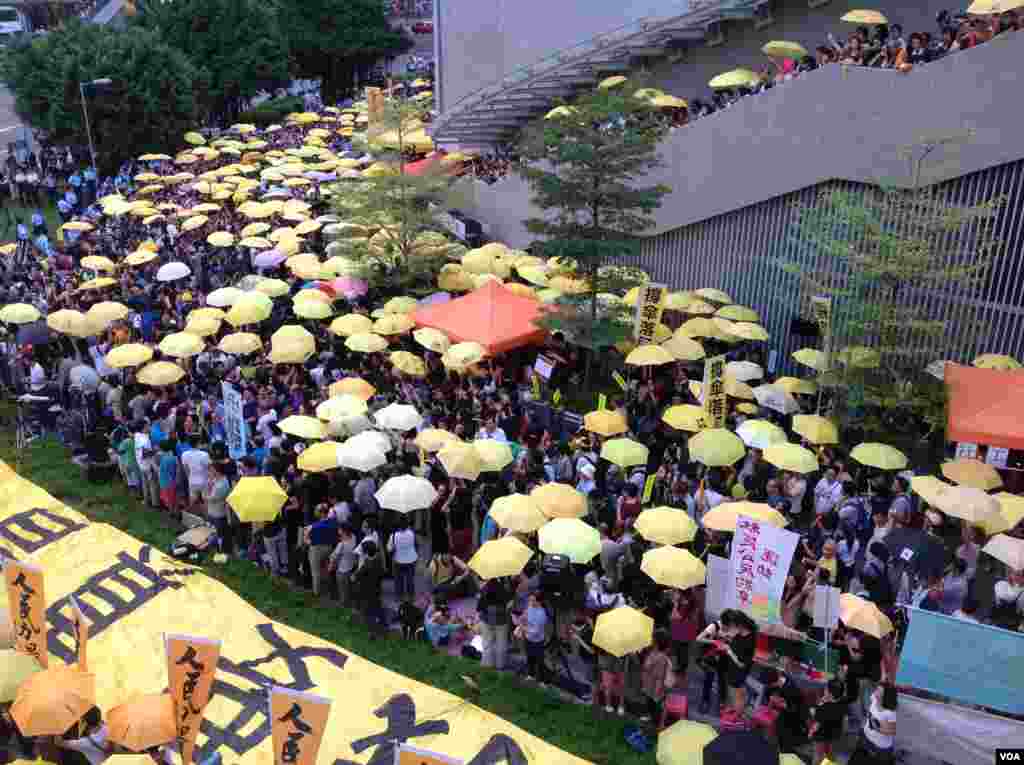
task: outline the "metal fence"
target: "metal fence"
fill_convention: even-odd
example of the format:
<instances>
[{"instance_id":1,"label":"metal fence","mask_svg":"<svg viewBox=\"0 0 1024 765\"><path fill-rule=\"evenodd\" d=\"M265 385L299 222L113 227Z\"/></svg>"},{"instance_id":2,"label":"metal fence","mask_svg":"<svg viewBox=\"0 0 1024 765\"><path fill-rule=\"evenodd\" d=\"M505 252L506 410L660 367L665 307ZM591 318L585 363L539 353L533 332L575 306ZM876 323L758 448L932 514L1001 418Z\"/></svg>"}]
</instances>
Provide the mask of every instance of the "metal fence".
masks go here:
<instances>
[{"instance_id":1,"label":"metal fence","mask_svg":"<svg viewBox=\"0 0 1024 765\"><path fill-rule=\"evenodd\" d=\"M784 262L798 264L800 268L819 269L818 254L797 239L798 207L813 204L822 192L832 188L855 190L862 187L857 184L834 182L808 188L645 240L640 263L655 280L668 283L674 289L694 289L710 286L726 290L736 302L756 308L772 338L768 349L778 351L779 369L792 369L790 354L807 341L791 334L791 322L802 315L808 296L801 294L800 278L782 268ZM959 178L936 187L952 205L971 206L1000 196L1007 201L991 224L999 244L986 275L973 294L959 295L911 287L905 291L906 299L933 317L947 318L951 323L978 319L985 330L977 334L950 332L964 337L960 347L930 347L933 357L965 362L986 351L1024 355L1024 161L1017 161ZM971 240L945 243L943 249L970 253Z\"/></svg>"}]
</instances>

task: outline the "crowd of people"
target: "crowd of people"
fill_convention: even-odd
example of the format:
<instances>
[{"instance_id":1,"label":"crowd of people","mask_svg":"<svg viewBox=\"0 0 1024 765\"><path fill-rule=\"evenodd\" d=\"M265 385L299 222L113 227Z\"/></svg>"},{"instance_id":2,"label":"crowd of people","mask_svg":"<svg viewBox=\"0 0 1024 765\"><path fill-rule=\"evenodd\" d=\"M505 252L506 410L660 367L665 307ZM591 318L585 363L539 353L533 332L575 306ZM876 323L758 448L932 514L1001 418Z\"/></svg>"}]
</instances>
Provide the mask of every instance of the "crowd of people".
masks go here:
<instances>
[{"instance_id":1,"label":"crowd of people","mask_svg":"<svg viewBox=\"0 0 1024 765\"><path fill-rule=\"evenodd\" d=\"M926 507L910 489L909 476L865 467L850 458L847 444L810 442L795 431L794 413L815 411L816 396L794 393L797 409L731 398L726 427L743 435L750 420L773 422L794 443L802 442L818 455L813 472L777 470L753 441L732 466L706 467L689 454L688 433L665 422L669 408L701 403L691 379L701 379L703 362L673 362L635 373L607 408L622 424L610 432L582 428L538 400L532 371L539 351L556 361L550 387L568 390L584 365L584 353L556 334L538 347L517 348L458 370L407 331L387 335L387 353L353 351L329 319L298 319L287 296L319 289L336 312L385 318L393 291L379 284L342 296L328 279L307 277L284 257L262 261L244 247L209 244L214 230L240 238L251 221L232 194L213 204L209 185L165 182L143 194L140 188L180 171L173 159L138 160L91 192L86 184L67 216L62 243L32 252L26 268L4 272L4 303L24 302L47 314L120 303L125 313L96 327L31 344L19 340L20 326L10 326L2 368L5 382L20 395L89 412L88 429L72 447L91 471L107 466L169 523L209 522L219 553L238 556L359 613L373 631L397 630L499 670L519 669L523 676L590 700L598 714L636 714L658 730L675 717L713 713L725 727L760 726L787 751L813 749L819 763L849 729L855 736L854 763L890 762L895 752L896 673L905 605L1018 628L1024 603L1024 572L1009 570L980 552L986 531ZM730 556L733 532L705 524L708 515L738 499L768 505L802 536L785 585L781 625L764 625L738 609L706 614L704 586L679 589L660 585L643 571L644 556L656 546L637 529L645 506L662 505L693 521L695 533L682 547L699 559ZM480 578L470 562L485 543L513 534L490 513L497 499L530 493L549 483L566 484L585 500L584 520L600 535L600 551L586 562L567 565L560 556L536 555L516 577ZM303 469L303 455L316 441L281 428L291 415L315 417L337 384L362 389L371 415L393 402L415 406L420 424L406 431L369 431L385 457L372 469ZM207 301L224 286L254 291L269 277L286 283L267 318L241 327L266 342L284 325L300 324L313 336L316 350L302 363L274 363L260 350L241 354L222 351L220 342L235 329ZM241 177L247 164L294 157L317 128L317 156L350 159L350 142L319 117L258 134L260 155L187 149L189 174ZM266 229L307 223L303 234L281 235L315 254L325 250L324 226L337 222L317 182L289 185L264 177L243 198L287 200L270 211ZM885 612L897 627L878 635L846 624L828 634L813 625L815 585L832 584ZM451 476L436 448L420 438L444 430L454 441L507 443L512 461L473 480ZM599 616L627 604L649 615L656 626L650 646L640 654L612 655L594 640ZM227 499L241 478L270 475L288 495L281 513L266 524L242 523ZM391 477L421 475L437 494L430 506L404 514L382 507L377 492ZM108 364L111 352L132 342L148 345L155 360L180 365L180 380L145 385L135 368ZM941 550L937 567L921 570L896 556L885 541L910 532ZM703 336L707 356L720 352L763 378L759 343ZM246 437L242 455L231 456L222 381L234 385L241 395ZM609 435L631 434L648 448L647 461L623 467L600 456ZM828 674L809 666L803 646L825 643L839 653ZM108 205L116 192L168 214L142 217ZM203 338L196 352L160 351L183 330ZM371 418L357 417L327 424L341 437L371 429ZM388 354L401 350L421 356L422 374L403 373ZM118 265L108 281L80 281L98 272L95 257L108 257ZM210 204L202 224L189 230L181 223L198 204ZM161 266L186 263L183 274L163 281ZM700 692L690 711L690 678L700 676ZM536 550L536 531L515 534ZM686 315L670 310L665 322L679 325ZM196 312L216 326L198 329ZM1024 537L1020 523L1007 533Z\"/></svg>"}]
</instances>

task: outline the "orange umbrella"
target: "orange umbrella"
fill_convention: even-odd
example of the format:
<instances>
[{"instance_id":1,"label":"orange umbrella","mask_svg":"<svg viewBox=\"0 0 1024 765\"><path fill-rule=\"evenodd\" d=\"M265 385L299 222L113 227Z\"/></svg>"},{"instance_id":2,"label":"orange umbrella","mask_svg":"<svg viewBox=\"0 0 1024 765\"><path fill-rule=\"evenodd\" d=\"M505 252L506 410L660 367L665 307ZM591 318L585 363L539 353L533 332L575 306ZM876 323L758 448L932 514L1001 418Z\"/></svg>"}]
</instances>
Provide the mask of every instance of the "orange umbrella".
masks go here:
<instances>
[{"instance_id":1,"label":"orange umbrella","mask_svg":"<svg viewBox=\"0 0 1024 765\"><path fill-rule=\"evenodd\" d=\"M95 704L95 675L68 666L54 666L35 674L21 685L10 711L12 717L22 735L29 737L61 735L82 718Z\"/></svg>"},{"instance_id":2,"label":"orange umbrella","mask_svg":"<svg viewBox=\"0 0 1024 765\"><path fill-rule=\"evenodd\" d=\"M136 696L110 710L107 715L108 737L111 741L137 752L168 743L175 739L177 733L174 712L173 699L168 693Z\"/></svg>"}]
</instances>

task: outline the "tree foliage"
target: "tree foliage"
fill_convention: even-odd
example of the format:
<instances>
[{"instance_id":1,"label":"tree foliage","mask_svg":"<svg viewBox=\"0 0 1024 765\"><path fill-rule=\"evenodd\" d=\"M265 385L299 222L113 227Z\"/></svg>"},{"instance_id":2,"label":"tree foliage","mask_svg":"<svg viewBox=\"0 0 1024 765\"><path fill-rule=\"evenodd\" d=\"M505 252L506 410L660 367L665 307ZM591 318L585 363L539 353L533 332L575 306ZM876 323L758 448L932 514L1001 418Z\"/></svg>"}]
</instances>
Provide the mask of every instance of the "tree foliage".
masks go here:
<instances>
[{"instance_id":1,"label":"tree foliage","mask_svg":"<svg viewBox=\"0 0 1024 765\"><path fill-rule=\"evenodd\" d=\"M242 101L286 82L289 78L289 48L276 7L256 0L140 0L133 24L156 32L163 42L184 52L196 66L208 72L209 82L207 112L225 122L231 122L241 109Z\"/></svg>"},{"instance_id":2,"label":"tree foliage","mask_svg":"<svg viewBox=\"0 0 1024 765\"><path fill-rule=\"evenodd\" d=\"M654 225L653 213L670 189L662 185L639 185L646 174L660 165L656 152L669 127L648 101L632 97L637 87L629 82L616 89L590 91L556 114L528 126L519 145L523 161L517 170L531 186L533 203L544 214L523 221L528 231L542 238L535 246L537 251L571 269L583 285L575 294L564 296L542 322L545 328L564 331L573 343L595 349L615 344L630 334L631 326L621 307L599 298L599 294L633 283L628 270L607 267L639 255L640 234Z\"/></svg>"},{"instance_id":3,"label":"tree foliage","mask_svg":"<svg viewBox=\"0 0 1024 765\"><path fill-rule=\"evenodd\" d=\"M85 146L87 138L78 83L107 77L114 81L109 91L88 98L87 105L99 164L110 170L123 158L147 151L161 151L180 142L181 135L199 121L207 85L206 74L194 66L184 53L164 43L156 32L135 27L121 30L73 21L62 28L6 50L1 73L15 97L15 109L28 124L49 134L56 141Z\"/></svg>"}]
</instances>

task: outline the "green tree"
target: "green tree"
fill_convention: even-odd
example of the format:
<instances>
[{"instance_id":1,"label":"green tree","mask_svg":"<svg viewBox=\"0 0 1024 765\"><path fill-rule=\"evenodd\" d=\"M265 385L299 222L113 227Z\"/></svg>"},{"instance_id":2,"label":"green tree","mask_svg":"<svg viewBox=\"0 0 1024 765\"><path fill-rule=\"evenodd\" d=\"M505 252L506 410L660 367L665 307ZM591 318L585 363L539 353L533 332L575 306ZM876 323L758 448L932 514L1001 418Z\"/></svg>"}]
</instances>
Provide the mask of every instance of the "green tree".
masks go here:
<instances>
[{"instance_id":1,"label":"green tree","mask_svg":"<svg viewBox=\"0 0 1024 765\"><path fill-rule=\"evenodd\" d=\"M829 188L815 202L799 209L797 244L811 250L811 264L790 262L785 268L800 277L804 294L831 299L831 369L822 378L831 390L835 412L842 423L872 432L899 432L909 428L927 436L941 431L946 417L943 385L926 371L928 364L953 352L971 348L985 328L982 320L983 302L979 299L998 241L995 223L1002 199L994 199L970 206L952 203L939 187L922 185L930 159L940 146L961 141L963 137L951 137L906 148L910 187L879 186L850 190Z\"/></svg>"},{"instance_id":2,"label":"green tree","mask_svg":"<svg viewBox=\"0 0 1024 765\"><path fill-rule=\"evenodd\" d=\"M55 141L81 145L87 144L79 82L108 77L114 82L109 90L88 98L87 104L99 165L110 171L124 159L148 151L160 151L180 143L181 136L203 117L198 106L203 101L206 84L206 74L196 68L182 52L163 43L156 32L137 28L119 29L73 21L65 27L7 50L0 74L14 93L16 110L28 124L47 133Z\"/></svg>"},{"instance_id":3,"label":"green tree","mask_svg":"<svg viewBox=\"0 0 1024 765\"><path fill-rule=\"evenodd\" d=\"M365 139L354 141L357 148L373 151L388 168L380 175L338 185L333 194L333 205L353 234L330 244L328 254L346 256L359 266L358 273L379 288L386 287L401 291L433 291L435 277L449 256L457 253L458 245L452 245L438 230L437 215L457 205L449 174L441 163L416 176L405 172L410 154L424 149L422 123L425 107L412 100L385 99L382 112L375 120Z\"/></svg>"},{"instance_id":4,"label":"green tree","mask_svg":"<svg viewBox=\"0 0 1024 765\"><path fill-rule=\"evenodd\" d=\"M288 37L294 71L298 76L321 80L321 95L325 103L333 103L354 87L356 69L386 55L395 55L408 49L412 43L388 25L381 0L276 0L283 31Z\"/></svg>"},{"instance_id":5,"label":"green tree","mask_svg":"<svg viewBox=\"0 0 1024 765\"><path fill-rule=\"evenodd\" d=\"M163 42L184 52L196 66L209 72L209 81L207 111L215 118L227 124L235 119L244 101L257 93L280 85L289 80L289 48L275 7L256 0L139 0L139 12L135 17L134 24L157 33Z\"/></svg>"},{"instance_id":6,"label":"green tree","mask_svg":"<svg viewBox=\"0 0 1024 765\"><path fill-rule=\"evenodd\" d=\"M583 284L583 292L561 298L556 309L542 320L544 328L564 331L573 343L595 351L615 344L631 334L631 326L621 307L601 301L599 294L634 283L629 269L608 267L639 255L640 235L654 225L653 213L670 189L663 185L639 185L646 174L661 165L656 148L667 132L668 124L647 101L633 97L637 87L631 82L617 88L592 90L551 116L528 126L519 145L523 161L516 170L531 185L533 203L543 214L523 221L528 231L542 238L535 248L571 268ZM592 353L588 355L588 383L590 375Z\"/></svg>"}]
</instances>

